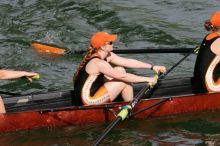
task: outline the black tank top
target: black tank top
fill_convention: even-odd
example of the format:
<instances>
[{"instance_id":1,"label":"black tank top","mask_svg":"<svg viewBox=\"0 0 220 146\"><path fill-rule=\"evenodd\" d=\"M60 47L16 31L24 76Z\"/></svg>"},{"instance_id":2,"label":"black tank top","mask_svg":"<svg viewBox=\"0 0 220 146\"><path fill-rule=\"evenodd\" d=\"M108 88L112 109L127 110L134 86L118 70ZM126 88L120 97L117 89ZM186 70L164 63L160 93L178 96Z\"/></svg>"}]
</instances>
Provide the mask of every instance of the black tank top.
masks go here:
<instances>
[{"instance_id":1,"label":"black tank top","mask_svg":"<svg viewBox=\"0 0 220 146\"><path fill-rule=\"evenodd\" d=\"M210 64L212 64L211 63L216 55L211 50L211 46L214 41L218 38L220 37L220 36L216 36L212 38L209 41L207 38L208 34L203 40L198 53L194 69L194 75L193 86L196 93L202 93L207 92L207 90L205 82L205 76ZM219 69L219 63L218 65L214 71L213 75L214 79L214 81L216 81L220 72Z\"/></svg>"},{"instance_id":2,"label":"black tank top","mask_svg":"<svg viewBox=\"0 0 220 146\"><path fill-rule=\"evenodd\" d=\"M86 72L86 68L85 70L87 63L88 65L88 62L95 58L100 58L97 56L95 56L93 57L86 62L84 66L83 66L79 72L77 79L74 82L74 90L75 98L80 98L81 100L81 95L82 89L86 81L89 76L90 75ZM97 77L95 81L94 81L90 90L90 96L93 96L96 92L104 83L103 78L104 78L104 74L100 73Z\"/></svg>"}]
</instances>

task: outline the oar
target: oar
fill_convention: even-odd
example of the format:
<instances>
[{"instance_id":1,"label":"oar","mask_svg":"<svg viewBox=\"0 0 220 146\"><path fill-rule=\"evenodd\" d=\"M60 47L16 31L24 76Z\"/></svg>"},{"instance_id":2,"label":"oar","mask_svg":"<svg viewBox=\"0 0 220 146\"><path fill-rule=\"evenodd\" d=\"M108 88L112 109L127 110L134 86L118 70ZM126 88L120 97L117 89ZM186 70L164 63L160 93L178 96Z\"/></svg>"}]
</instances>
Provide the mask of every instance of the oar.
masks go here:
<instances>
[{"instance_id":1,"label":"oar","mask_svg":"<svg viewBox=\"0 0 220 146\"><path fill-rule=\"evenodd\" d=\"M36 50L40 52L45 53L57 55L75 54L82 54L86 52L85 50L79 50L71 51L70 49L61 47L55 45L42 43L36 42L35 42L31 44L31 47ZM112 51L115 53L122 54L126 54L143 53L187 53L194 49L192 48L160 48L162 49L154 48L146 48L144 49L116 49Z\"/></svg>"},{"instance_id":2,"label":"oar","mask_svg":"<svg viewBox=\"0 0 220 146\"><path fill-rule=\"evenodd\" d=\"M149 85L144 86L141 90L130 103L122 108L118 114L115 120L112 121L110 125L109 125L95 142L93 146L96 146L100 144L111 130L121 121L123 121L129 115L131 111L140 100L140 99L146 95L149 95L154 88L156 86L152 86L148 84ZM193 49L180 60L172 67L165 73L158 76L159 80L159 81L163 78L165 78L170 71L171 71L184 60L192 53L197 50L198 50L198 46L197 48ZM151 108L154 107L153 105L149 107ZM159 82L158 81L156 85L158 85ZM147 109L149 109L148 107Z\"/></svg>"},{"instance_id":3,"label":"oar","mask_svg":"<svg viewBox=\"0 0 220 146\"><path fill-rule=\"evenodd\" d=\"M118 114L115 120L111 122L111 124L106 128L102 134L95 142L93 146L95 146L99 145L102 141L107 135L119 122L124 120L128 116L131 111L139 101L144 95L148 95L152 90L155 87L149 84L145 85L147 86L144 86L141 90L128 105L122 107L122 108ZM155 78L160 78L161 76L161 75L159 76L155 76Z\"/></svg>"}]
</instances>

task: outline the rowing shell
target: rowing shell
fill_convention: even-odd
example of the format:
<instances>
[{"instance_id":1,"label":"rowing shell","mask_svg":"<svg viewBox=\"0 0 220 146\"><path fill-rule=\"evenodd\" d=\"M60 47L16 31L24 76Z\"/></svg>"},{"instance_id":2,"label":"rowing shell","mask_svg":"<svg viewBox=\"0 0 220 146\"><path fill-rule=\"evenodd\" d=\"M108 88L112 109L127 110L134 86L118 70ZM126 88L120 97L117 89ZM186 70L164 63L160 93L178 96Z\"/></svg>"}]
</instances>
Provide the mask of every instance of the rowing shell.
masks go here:
<instances>
[{"instance_id":1,"label":"rowing shell","mask_svg":"<svg viewBox=\"0 0 220 146\"><path fill-rule=\"evenodd\" d=\"M106 121L110 121L114 119L117 112L126 103L119 100L115 102L107 104L90 106L84 106L79 102L79 97L74 97L74 90L69 91L58 91L46 93L39 94L35 94L19 96L14 96L6 97L3 99L6 106L7 113L0 115L0 133L9 132L21 130L41 128L50 127L55 127L69 125L82 125L92 123L98 123ZM220 93L198 94L194 94L192 90L191 82L191 78L183 78L181 79L171 79L165 80L161 82L161 86L153 92L147 97L141 100L134 109L134 113L146 107L150 106L163 100L164 101L150 109L144 111L140 113L133 116L132 118L145 118L164 117L178 114L200 112L205 111L220 110L220 101L219 99ZM143 85L144 84L138 84L134 87L136 94Z\"/></svg>"}]
</instances>

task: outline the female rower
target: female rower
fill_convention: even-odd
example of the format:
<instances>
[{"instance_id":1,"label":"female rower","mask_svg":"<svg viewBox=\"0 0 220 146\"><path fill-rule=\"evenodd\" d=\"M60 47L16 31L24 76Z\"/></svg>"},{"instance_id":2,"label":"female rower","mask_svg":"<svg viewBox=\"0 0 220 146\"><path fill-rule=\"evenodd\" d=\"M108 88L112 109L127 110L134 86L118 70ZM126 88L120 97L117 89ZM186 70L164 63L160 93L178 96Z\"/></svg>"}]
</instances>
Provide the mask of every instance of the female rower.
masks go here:
<instances>
[{"instance_id":1,"label":"female rower","mask_svg":"<svg viewBox=\"0 0 220 146\"><path fill-rule=\"evenodd\" d=\"M120 94L121 94L124 101L131 101L133 98L133 88L131 83L145 82L154 84L158 81L152 77L148 77L140 76L128 73L125 71L124 67L131 68L138 68L149 69L153 70L158 73L161 72L165 72L166 68L163 66L155 66L151 64L145 63L137 60L121 57L113 53L113 46L112 42L116 41L118 35L110 34L103 32L97 32L92 36L91 41L91 46L87 49L87 53L78 68L74 76L74 89L76 97L81 97L82 101L85 105L94 105L111 102ZM113 68L111 64L116 65Z\"/></svg>"},{"instance_id":2,"label":"female rower","mask_svg":"<svg viewBox=\"0 0 220 146\"><path fill-rule=\"evenodd\" d=\"M200 49L197 58L194 70L194 82L193 80L194 88L196 93L213 92L220 91L220 79L219 81L220 68L219 64L220 60L220 11L217 11L211 15L210 19L205 21L204 26L207 31L212 31L212 32L205 36L200 47Z\"/></svg>"},{"instance_id":3,"label":"female rower","mask_svg":"<svg viewBox=\"0 0 220 146\"><path fill-rule=\"evenodd\" d=\"M23 71L19 71L5 70L0 70L0 80L8 80L17 79L22 77L26 77L28 80L32 81L32 77L38 75L37 73ZM4 104L1 95L0 97L0 113L4 113L6 112Z\"/></svg>"}]
</instances>

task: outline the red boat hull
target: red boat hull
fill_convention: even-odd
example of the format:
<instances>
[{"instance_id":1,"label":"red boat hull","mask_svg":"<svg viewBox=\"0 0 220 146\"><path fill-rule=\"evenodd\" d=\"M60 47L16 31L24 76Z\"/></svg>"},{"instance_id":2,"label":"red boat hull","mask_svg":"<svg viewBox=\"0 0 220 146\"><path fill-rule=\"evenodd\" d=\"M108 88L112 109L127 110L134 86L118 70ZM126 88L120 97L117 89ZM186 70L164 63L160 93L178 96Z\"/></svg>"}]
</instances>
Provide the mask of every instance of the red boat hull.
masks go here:
<instances>
[{"instance_id":1,"label":"red boat hull","mask_svg":"<svg viewBox=\"0 0 220 146\"><path fill-rule=\"evenodd\" d=\"M115 107L111 109L117 112L119 108L126 103L113 103L113 104L102 106L84 106L69 108L61 110L55 111L45 111L41 112L37 111L25 112L21 112L9 113L0 115L0 132L8 132L21 130L32 129L47 127L54 127L68 125L79 125L91 123L98 123L114 119L113 111L105 110L112 107ZM210 93L212 94L207 94L193 95L172 97L172 99L152 108L141 113L136 115L134 118L142 118L157 117L174 115L186 113L191 113L196 112L217 110L220 109L220 93ZM145 99L139 102L133 111L137 111L143 108L151 105L161 100L163 98L157 98L153 99Z\"/></svg>"}]
</instances>

